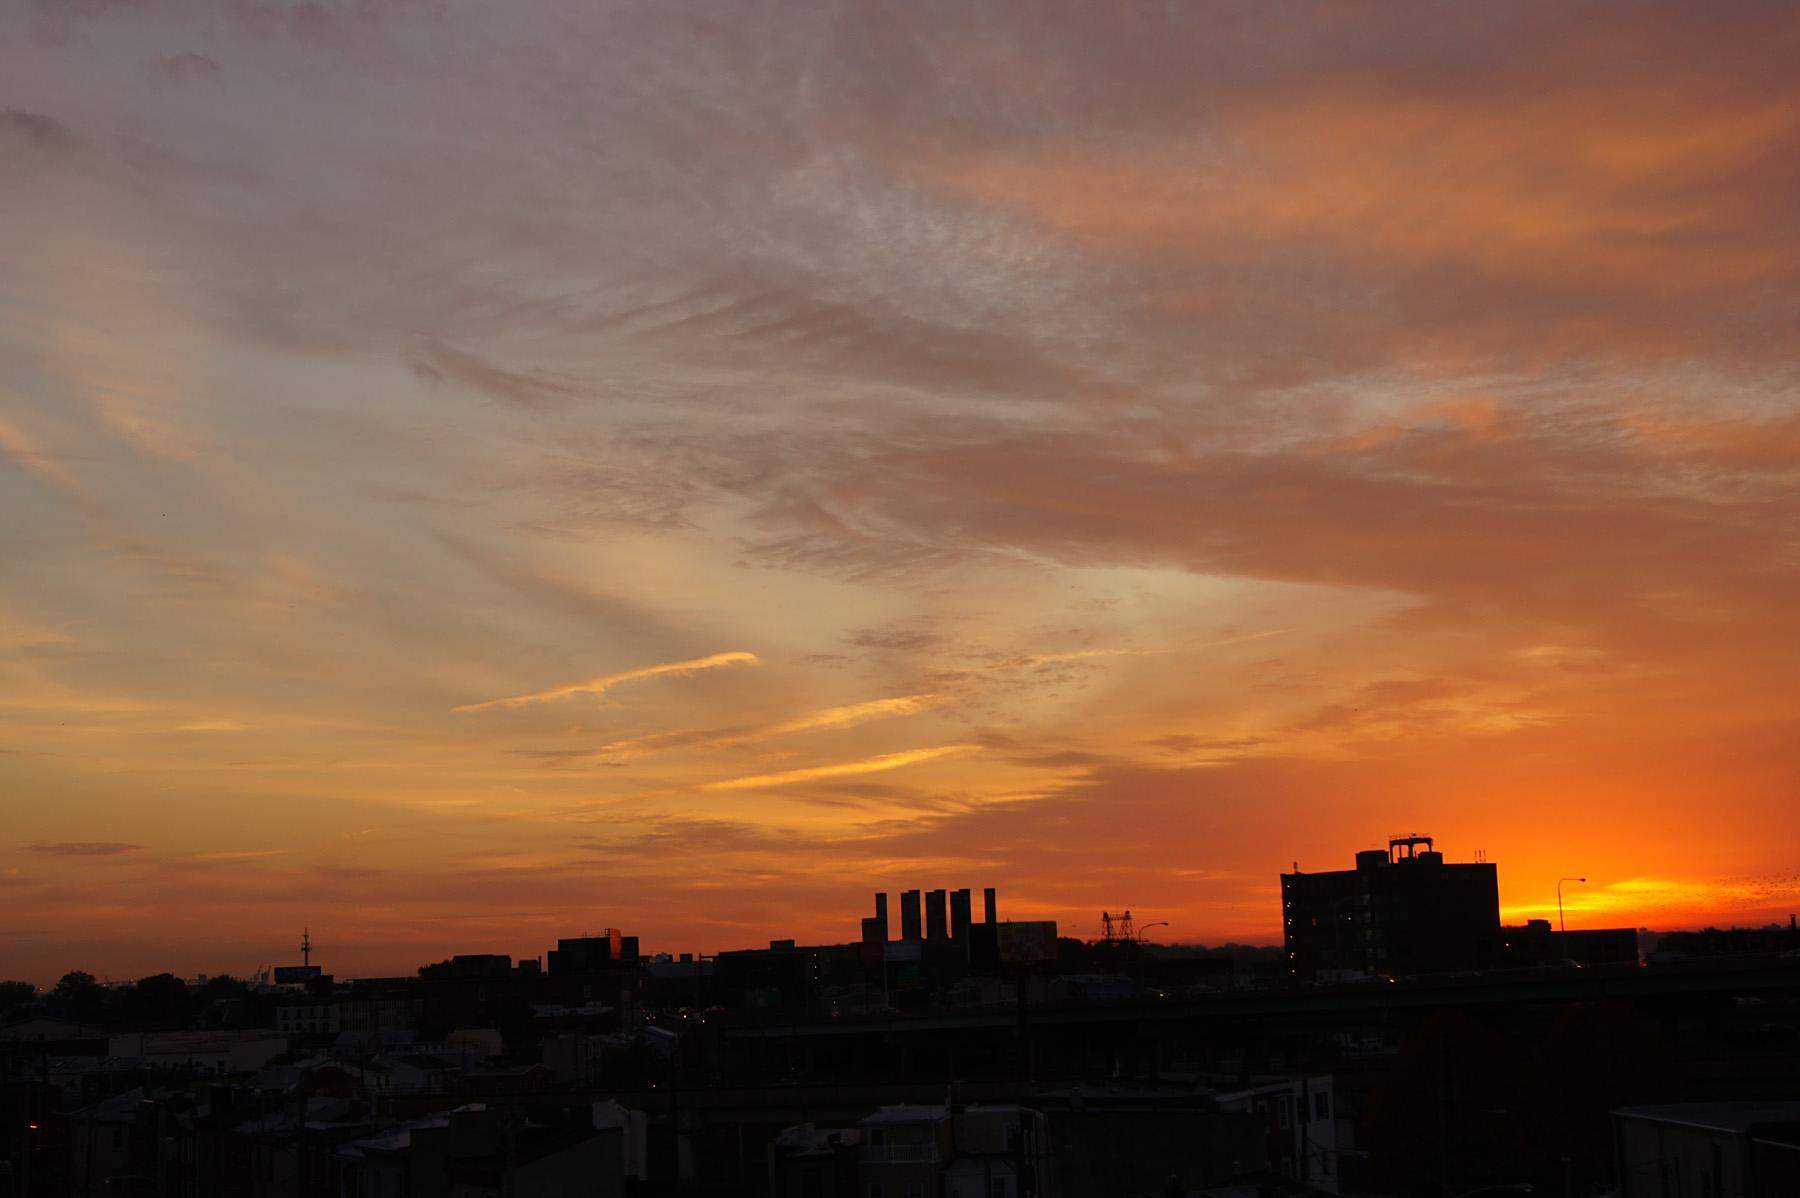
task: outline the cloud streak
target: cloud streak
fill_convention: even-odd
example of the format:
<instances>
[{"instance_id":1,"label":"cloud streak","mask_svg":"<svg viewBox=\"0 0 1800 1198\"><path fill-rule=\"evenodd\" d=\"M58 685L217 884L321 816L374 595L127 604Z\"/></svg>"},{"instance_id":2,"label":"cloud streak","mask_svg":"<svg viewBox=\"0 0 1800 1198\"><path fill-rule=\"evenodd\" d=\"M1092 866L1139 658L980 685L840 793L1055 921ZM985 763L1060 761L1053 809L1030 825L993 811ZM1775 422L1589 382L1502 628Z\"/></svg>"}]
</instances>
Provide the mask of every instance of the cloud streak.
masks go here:
<instances>
[{"instance_id":1,"label":"cloud streak","mask_svg":"<svg viewBox=\"0 0 1800 1198\"><path fill-rule=\"evenodd\" d=\"M573 754L621 760L647 753L672 749L705 750L746 745L777 737L817 731L852 728L877 720L902 717L929 710L947 702L949 697L936 694L921 694L873 700L821 709L760 726L672 731L612 742L587 755L578 750Z\"/></svg>"},{"instance_id":2,"label":"cloud streak","mask_svg":"<svg viewBox=\"0 0 1800 1198\"><path fill-rule=\"evenodd\" d=\"M801 784L814 781L884 772L954 756L978 752L981 746L973 744L955 744L888 753L862 760L799 768L779 772L747 776L706 783L701 789L712 791L760 790Z\"/></svg>"},{"instance_id":3,"label":"cloud streak","mask_svg":"<svg viewBox=\"0 0 1800 1198\"><path fill-rule=\"evenodd\" d=\"M64 841L60 842L33 842L26 846L28 851L45 855L65 857L108 857L121 856L140 851L145 847L139 844L107 841Z\"/></svg>"},{"instance_id":4,"label":"cloud streak","mask_svg":"<svg viewBox=\"0 0 1800 1198\"><path fill-rule=\"evenodd\" d=\"M755 654L743 651L729 651L689 660L645 666L525 694L457 706L451 710L461 714L513 708L540 703L553 702L581 695L599 696L618 686L657 677L685 675L728 666L761 664Z\"/></svg>"}]
</instances>

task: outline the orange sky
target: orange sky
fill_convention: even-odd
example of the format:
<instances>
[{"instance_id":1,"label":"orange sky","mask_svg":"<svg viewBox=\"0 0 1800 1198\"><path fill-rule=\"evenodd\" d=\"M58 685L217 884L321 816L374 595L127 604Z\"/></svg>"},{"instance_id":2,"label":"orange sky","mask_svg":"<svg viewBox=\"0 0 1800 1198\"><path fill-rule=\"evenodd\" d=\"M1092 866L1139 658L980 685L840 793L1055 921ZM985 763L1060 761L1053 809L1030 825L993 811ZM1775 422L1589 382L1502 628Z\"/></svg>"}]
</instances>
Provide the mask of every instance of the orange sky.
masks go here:
<instances>
[{"instance_id":1,"label":"orange sky","mask_svg":"<svg viewBox=\"0 0 1800 1198\"><path fill-rule=\"evenodd\" d=\"M537 955L557 938L618 924L656 951L852 938L872 890L998 885L1005 917L1051 916L1079 935L1124 906L1181 940L1274 939L1280 870L1337 868L1393 832L1431 832L1451 857L1496 860L1508 918L1549 915L1563 874L1570 926L1766 921L1800 908L1792 809L1800 762L1800 313L1800 17L1789 6L1238 7L770 5L759 10L576 2L263 7L170 3L31 7L0 32L0 975L243 971L289 959L306 924L339 974L404 971L457 950Z\"/></svg>"}]
</instances>

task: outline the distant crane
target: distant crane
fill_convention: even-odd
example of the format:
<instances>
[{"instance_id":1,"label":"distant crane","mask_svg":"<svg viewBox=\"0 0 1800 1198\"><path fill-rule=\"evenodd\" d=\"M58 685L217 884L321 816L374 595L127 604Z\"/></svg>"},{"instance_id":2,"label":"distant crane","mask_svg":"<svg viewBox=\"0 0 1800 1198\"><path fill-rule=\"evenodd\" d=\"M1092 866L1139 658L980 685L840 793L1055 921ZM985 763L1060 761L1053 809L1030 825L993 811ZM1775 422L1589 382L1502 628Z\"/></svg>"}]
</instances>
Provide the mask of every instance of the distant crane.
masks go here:
<instances>
[{"instance_id":1,"label":"distant crane","mask_svg":"<svg viewBox=\"0 0 1800 1198\"><path fill-rule=\"evenodd\" d=\"M1110 944L1133 941L1135 937L1135 927L1131 911L1127 909L1117 916L1104 910L1101 917L1104 943Z\"/></svg>"}]
</instances>

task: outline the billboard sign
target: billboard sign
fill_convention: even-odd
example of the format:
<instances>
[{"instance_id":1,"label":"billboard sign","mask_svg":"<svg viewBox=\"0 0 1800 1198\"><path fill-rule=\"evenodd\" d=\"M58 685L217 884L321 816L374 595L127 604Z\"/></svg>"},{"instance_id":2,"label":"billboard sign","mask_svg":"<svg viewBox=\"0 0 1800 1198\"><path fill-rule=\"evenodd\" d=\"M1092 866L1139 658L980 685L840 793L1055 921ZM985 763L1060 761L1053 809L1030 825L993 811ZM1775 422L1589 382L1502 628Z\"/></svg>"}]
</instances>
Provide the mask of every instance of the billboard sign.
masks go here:
<instances>
[{"instance_id":1,"label":"billboard sign","mask_svg":"<svg viewBox=\"0 0 1800 1198\"><path fill-rule=\"evenodd\" d=\"M1010 964L1029 964L1053 961L1056 957L1057 925L1054 921L1011 921L999 923L997 931L998 954L1001 961Z\"/></svg>"}]
</instances>

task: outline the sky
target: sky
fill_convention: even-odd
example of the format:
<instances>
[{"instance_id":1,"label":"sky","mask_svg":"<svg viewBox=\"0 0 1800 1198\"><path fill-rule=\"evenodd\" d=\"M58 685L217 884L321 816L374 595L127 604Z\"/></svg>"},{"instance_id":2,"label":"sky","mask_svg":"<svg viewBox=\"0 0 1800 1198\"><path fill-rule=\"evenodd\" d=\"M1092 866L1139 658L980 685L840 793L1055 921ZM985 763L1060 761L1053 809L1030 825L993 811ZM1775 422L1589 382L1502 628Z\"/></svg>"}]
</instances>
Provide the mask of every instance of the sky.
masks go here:
<instances>
[{"instance_id":1,"label":"sky","mask_svg":"<svg viewBox=\"0 0 1800 1198\"><path fill-rule=\"evenodd\" d=\"M0 0L0 975L236 972L295 960L303 926L337 974L403 973L457 951L537 956L563 937L619 926L656 952L851 940L877 889L998 886L1002 918L1053 918L1081 937L1122 907L1172 941L1279 940L1278 873L1339 867L1394 833L1431 833L1451 859L1497 862L1505 918L1554 917L1561 876L1570 927L1783 921L1800 903L1793 823L1800 737L1800 17L1789 4L1208 5L390 0Z\"/></svg>"}]
</instances>

